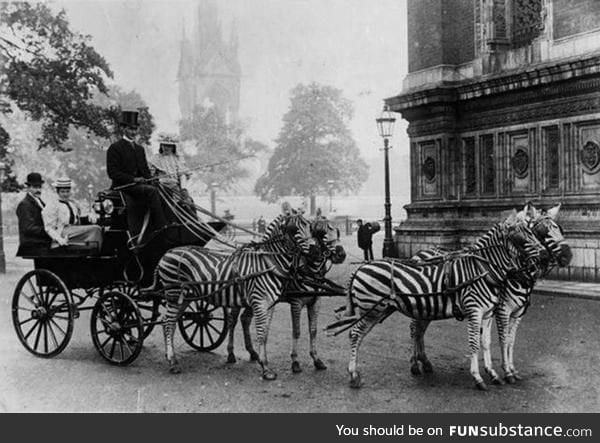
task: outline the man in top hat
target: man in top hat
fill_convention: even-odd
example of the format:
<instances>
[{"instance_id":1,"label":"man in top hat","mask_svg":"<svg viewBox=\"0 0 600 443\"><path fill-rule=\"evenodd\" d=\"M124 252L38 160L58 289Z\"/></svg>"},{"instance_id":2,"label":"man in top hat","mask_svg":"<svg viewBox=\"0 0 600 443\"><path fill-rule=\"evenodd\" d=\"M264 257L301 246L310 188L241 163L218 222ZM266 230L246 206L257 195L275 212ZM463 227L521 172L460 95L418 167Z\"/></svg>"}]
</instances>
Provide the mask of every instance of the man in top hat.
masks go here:
<instances>
[{"instance_id":1,"label":"man in top hat","mask_svg":"<svg viewBox=\"0 0 600 443\"><path fill-rule=\"evenodd\" d=\"M19 236L19 247L17 253L18 256L30 254L45 250L50 244L51 240L44 228L42 213L45 204L41 198L42 186L44 182L41 175L35 171L27 175L25 185L26 195L17 207L16 212L18 218Z\"/></svg>"},{"instance_id":2,"label":"man in top hat","mask_svg":"<svg viewBox=\"0 0 600 443\"><path fill-rule=\"evenodd\" d=\"M151 178L144 148L135 142L139 125L137 111L122 111L120 125L122 138L110 146L107 152L107 174L112 179L112 188L119 188L128 198L128 225L133 237L137 239L137 244L141 243L140 233L141 234L145 212L149 209L152 223L155 229L160 229L167 224L159 194L157 188L146 181Z\"/></svg>"},{"instance_id":3,"label":"man in top hat","mask_svg":"<svg viewBox=\"0 0 600 443\"><path fill-rule=\"evenodd\" d=\"M96 225L80 225L81 221L81 212L79 207L75 201L71 199L71 190L72 186L70 178L59 178L54 185L58 196L58 200L45 206L42 212L42 216L46 232L52 240L52 247L72 245L88 246L100 248L102 239L102 231L100 226Z\"/></svg>"}]
</instances>

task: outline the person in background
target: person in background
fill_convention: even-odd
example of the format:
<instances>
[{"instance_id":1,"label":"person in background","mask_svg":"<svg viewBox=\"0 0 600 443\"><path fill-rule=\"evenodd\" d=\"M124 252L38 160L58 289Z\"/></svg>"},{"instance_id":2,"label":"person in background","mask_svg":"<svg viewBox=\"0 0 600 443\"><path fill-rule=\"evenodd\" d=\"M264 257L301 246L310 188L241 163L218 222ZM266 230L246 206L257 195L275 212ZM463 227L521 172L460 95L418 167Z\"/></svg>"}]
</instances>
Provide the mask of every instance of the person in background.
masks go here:
<instances>
[{"instance_id":1,"label":"person in background","mask_svg":"<svg viewBox=\"0 0 600 443\"><path fill-rule=\"evenodd\" d=\"M51 247L55 247L73 245L83 245L96 247L100 250L102 239L102 230L100 226L96 225L81 225L81 212L77 203L71 199L71 194L72 184L70 178L59 178L54 185L58 198L56 201L45 206L42 211L42 216L46 232L52 240Z\"/></svg>"},{"instance_id":2,"label":"person in background","mask_svg":"<svg viewBox=\"0 0 600 443\"><path fill-rule=\"evenodd\" d=\"M259 233L264 234L266 231L266 222L263 216L261 215L257 223L257 228Z\"/></svg>"},{"instance_id":3,"label":"person in background","mask_svg":"<svg viewBox=\"0 0 600 443\"><path fill-rule=\"evenodd\" d=\"M16 212L18 220L19 236L19 244L17 256L21 256L29 254L34 254L38 251L44 250L51 244L51 239L45 230L42 215L42 211L45 206L45 204L41 198L43 180L41 174L36 172L32 172L27 175L25 183L25 188L26 194L17 207Z\"/></svg>"},{"instance_id":4,"label":"person in background","mask_svg":"<svg viewBox=\"0 0 600 443\"><path fill-rule=\"evenodd\" d=\"M370 223L363 224L363 220L359 219L357 221L358 230L357 233L357 240L359 248L363 249L364 257L364 261L370 261L374 258L373 254L372 245L372 237L374 232Z\"/></svg>"}]
</instances>

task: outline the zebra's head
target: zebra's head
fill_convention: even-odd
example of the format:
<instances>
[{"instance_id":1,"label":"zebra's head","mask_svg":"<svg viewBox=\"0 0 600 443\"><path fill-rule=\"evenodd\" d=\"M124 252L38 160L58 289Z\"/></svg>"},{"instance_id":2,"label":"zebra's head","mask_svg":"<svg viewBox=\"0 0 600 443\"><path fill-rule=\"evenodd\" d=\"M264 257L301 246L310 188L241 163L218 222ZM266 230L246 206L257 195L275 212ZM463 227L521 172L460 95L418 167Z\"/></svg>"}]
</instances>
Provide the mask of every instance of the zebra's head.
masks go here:
<instances>
[{"instance_id":1,"label":"zebra's head","mask_svg":"<svg viewBox=\"0 0 600 443\"><path fill-rule=\"evenodd\" d=\"M331 223L325 219L316 219L311 225L311 235L316 240L314 252L314 256L316 260L321 259L325 261L329 260L334 264L338 264L343 263L346 257L345 250L341 244L340 239L340 231Z\"/></svg>"},{"instance_id":2,"label":"zebra's head","mask_svg":"<svg viewBox=\"0 0 600 443\"><path fill-rule=\"evenodd\" d=\"M572 252L564 237L563 229L555 220L560 209L560 204L552 208L545 212L539 211L529 202L520 213L525 217L531 229L536 236L545 247L550 255L551 264L558 264L559 267L564 267L568 265L572 258Z\"/></svg>"},{"instance_id":3,"label":"zebra's head","mask_svg":"<svg viewBox=\"0 0 600 443\"><path fill-rule=\"evenodd\" d=\"M530 227L525 217L520 213L514 211L503 223L507 240L516 248L519 265L517 268L517 274L527 279L537 279L544 273L548 266L550 260L550 256L546 248L540 241Z\"/></svg>"}]
</instances>

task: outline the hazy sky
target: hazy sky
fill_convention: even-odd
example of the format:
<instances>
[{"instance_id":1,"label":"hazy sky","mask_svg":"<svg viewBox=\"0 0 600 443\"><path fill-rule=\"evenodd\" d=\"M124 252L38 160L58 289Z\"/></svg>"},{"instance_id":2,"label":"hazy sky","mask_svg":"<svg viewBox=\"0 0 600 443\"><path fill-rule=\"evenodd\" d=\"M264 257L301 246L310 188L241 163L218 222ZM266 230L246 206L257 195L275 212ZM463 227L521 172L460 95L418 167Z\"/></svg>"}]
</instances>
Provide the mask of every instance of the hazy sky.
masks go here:
<instances>
[{"instance_id":1,"label":"hazy sky","mask_svg":"<svg viewBox=\"0 0 600 443\"><path fill-rule=\"evenodd\" d=\"M240 40L240 59L243 77L241 84L241 117L247 125L251 136L272 146L281 126L282 117L289 105L289 92L296 84L314 81L339 88L355 104L355 116L351 129L365 157L380 156L381 141L377 135L374 119L381 111L383 98L395 95L401 90L402 80L406 74L406 0L221 0L217 3L226 38L232 22L236 23ZM65 8L73 28L93 36L93 45L109 62L115 74L115 83L140 92L156 117L158 132L175 130L179 114L176 77L179 58L179 46L184 26L189 36L195 20L195 3L191 1L166 1L117 0L56 2L59 7ZM398 149L407 150L405 128L401 123L397 128L395 140Z\"/></svg>"}]
</instances>

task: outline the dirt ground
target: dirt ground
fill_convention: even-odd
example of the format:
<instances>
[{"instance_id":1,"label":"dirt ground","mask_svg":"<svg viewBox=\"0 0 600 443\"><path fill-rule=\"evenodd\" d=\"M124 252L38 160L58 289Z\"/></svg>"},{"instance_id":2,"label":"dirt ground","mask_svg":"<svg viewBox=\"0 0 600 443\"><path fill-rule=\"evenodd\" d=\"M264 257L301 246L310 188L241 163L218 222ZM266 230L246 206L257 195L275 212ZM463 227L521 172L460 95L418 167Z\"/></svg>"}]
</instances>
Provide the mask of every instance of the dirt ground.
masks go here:
<instances>
[{"instance_id":1,"label":"dirt ground","mask_svg":"<svg viewBox=\"0 0 600 443\"><path fill-rule=\"evenodd\" d=\"M52 359L37 358L25 351L15 336L10 315L10 304L13 288L30 263L12 257L8 251L9 273L0 278L0 350L0 411L9 412L600 412L600 370L600 344L597 321L600 316L600 302L575 298L535 297L519 331L516 349L516 360L525 380L513 385L493 386L486 392L476 391L468 370L466 323L450 320L432 323L426 337L427 352L434 366L433 374L416 377L410 374L408 360L410 349L408 318L394 314L368 335L360 350L359 363L365 385L359 390L349 389L347 370L349 348L347 334L328 338L322 331L319 336L319 353L329 368L325 371L314 371L308 352L306 321L304 316L300 355L303 373L293 374L290 368L291 331L288 305L277 305L269 339L269 355L272 366L278 373L277 381L262 381L256 364L249 362L238 330L236 334L238 363L227 365L225 343L212 354L193 351L179 336L176 342L183 372L175 376L168 373L160 329L155 330L146 341L140 357L129 367L115 367L107 364L93 348L89 330L89 314L85 313L77 320L72 341L63 353ZM360 256L354 237L344 237L349 255L346 263L332 269L330 276L344 286ZM344 301L338 297L323 299L319 327L333 322L333 310ZM493 340L494 365L499 370L500 363L497 342ZM376 257L381 255L381 238L380 234L374 249Z\"/></svg>"}]
</instances>

